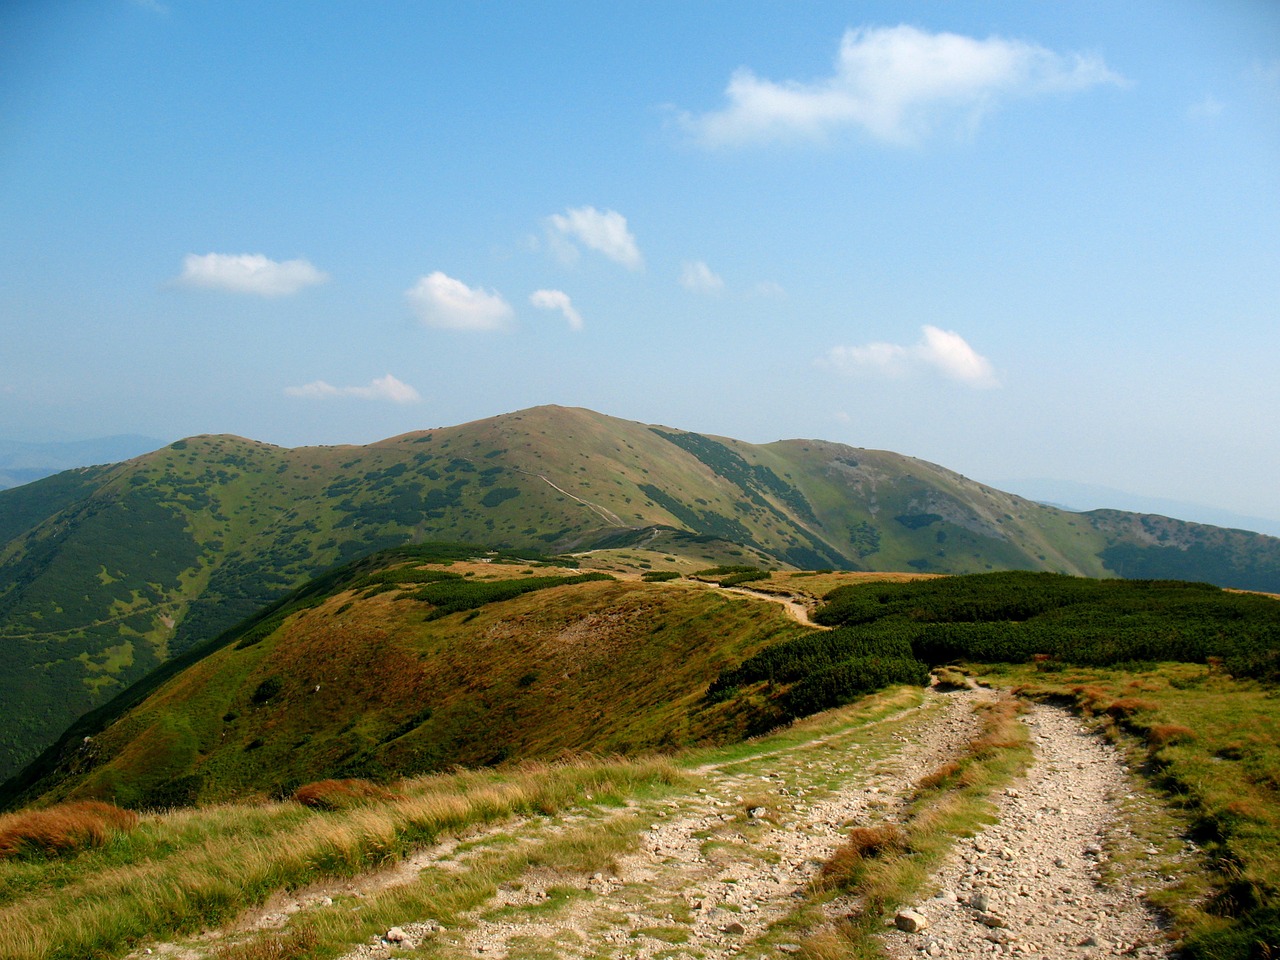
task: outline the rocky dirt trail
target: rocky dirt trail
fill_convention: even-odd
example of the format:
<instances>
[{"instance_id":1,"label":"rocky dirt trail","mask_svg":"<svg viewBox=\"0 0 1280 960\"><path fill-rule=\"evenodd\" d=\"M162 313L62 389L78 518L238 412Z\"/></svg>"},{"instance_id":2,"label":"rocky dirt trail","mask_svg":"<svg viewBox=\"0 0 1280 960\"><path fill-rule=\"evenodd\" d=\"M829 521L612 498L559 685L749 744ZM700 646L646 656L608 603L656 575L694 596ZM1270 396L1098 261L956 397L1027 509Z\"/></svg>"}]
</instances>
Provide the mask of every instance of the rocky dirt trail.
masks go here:
<instances>
[{"instance_id":1,"label":"rocky dirt trail","mask_svg":"<svg viewBox=\"0 0 1280 960\"><path fill-rule=\"evenodd\" d=\"M496 896L453 931L407 918L392 939L419 946L427 956L456 957L687 957L718 958L739 955L803 902L810 881L841 843L850 823L884 822L898 817L906 788L960 750L979 730L972 704L996 696L989 691L974 690L948 694L931 693L923 706L872 725L844 730L798 746L699 770L707 784L690 797L670 800L651 809L632 809L643 817L639 849L618 858L614 869L586 877L535 869L501 888ZM349 960L389 956L388 943L369 943L346 955ZM754 944L771 955L799 952L798 944L784 941ZM850 905L833 904L836 913Z\"/></svg>"},{"instance_id":2,"label":"rocky dirt trail","mask_svg":"<svg viewBox=\"0 0 1280 960\"><path fill-rule=\"evenodd\" d=\"M884 937L889 956L903 960L909 957L979 958L997 954L1055 958L1117 956L1155 957L1168 955L1169 946L1156 916L1143 904L1143 891L1123 882L1101 883L1109 847L1130 835L1120 805L1130 791L1129 775L1115 749L1086 728L1079 719L1059 708L1037 703L1024 719L1030 727L1036 758L1024 778L1006 788L998 800L998 821L973 837L959 839L946 865L931 880L932 898L921 902L914 910L929 925L912 934L895 930Z\"/></svg>"},{"instance_id":3,"label":"rocky dirt trail","mask_svg":"<svg viewBox=\"0 0 1280 960\"><path fill-rule=\"evenodd\" d=\"M696 769L702 786L687 795L504 822L422 849L394 867L332 885L283 895L234 926L181 945L154 946L154 956L197 960L251 931L287 928L293 915L345 903L429 876L461 875L494 853L516 849L538 850L575 832L617 828L639 832L639 840L608 869L589 874L535 867L502 884L488 902L443 926L432 917L429 903L368 943L353 945L343 960L374 960L403 956L444 958L680 958L779 957L800 953L801 927L785 920L808 904L811 880L847 837L849 826L900 821L914 783L963 751L981 729L975 706L1002 696L996 691L976 688L950 692L928 691L922 704L883 719ZM1120 807L1129 791L1128 774L1115 750L1063 709L1034 704L1024 719L1030 729L1036 758L1025 776L996 796L998 820L973 837L961 838L911 909L913 933L887 927L882 945L893 960L1010 955L1086 960L1106 956L1164 957L1168 944L1138 889L1100 883L1109 849L1127 830ZM822 906L829 920L840 920L858 907L839 898Z\"/></svg>"}]
</instances>

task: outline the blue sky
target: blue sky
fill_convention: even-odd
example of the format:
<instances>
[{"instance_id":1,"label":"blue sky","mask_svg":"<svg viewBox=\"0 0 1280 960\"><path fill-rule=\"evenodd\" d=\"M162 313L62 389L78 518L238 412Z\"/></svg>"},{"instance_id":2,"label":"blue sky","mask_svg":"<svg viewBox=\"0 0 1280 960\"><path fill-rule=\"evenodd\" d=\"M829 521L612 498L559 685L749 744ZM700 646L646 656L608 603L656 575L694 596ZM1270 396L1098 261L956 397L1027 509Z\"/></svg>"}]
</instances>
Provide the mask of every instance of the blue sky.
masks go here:
<instances>
[{"instance_id":1,"label":"blue sky","mask_svg":"<svg viewBox=\"0 0 1280 960\"><path fill-rule=\"evenodd\" d=\"M29 441L138 433L161 438L225 431L285 445L366 441L546 403L586 406L612 415L756 441L813 436L919 456L982 480L1054 476L1280 519L1280 4L1268 2L1054 3L273 3L101 0L91 3L13 2L0 11L0 437Z\"/></svg>"}]
</instances>

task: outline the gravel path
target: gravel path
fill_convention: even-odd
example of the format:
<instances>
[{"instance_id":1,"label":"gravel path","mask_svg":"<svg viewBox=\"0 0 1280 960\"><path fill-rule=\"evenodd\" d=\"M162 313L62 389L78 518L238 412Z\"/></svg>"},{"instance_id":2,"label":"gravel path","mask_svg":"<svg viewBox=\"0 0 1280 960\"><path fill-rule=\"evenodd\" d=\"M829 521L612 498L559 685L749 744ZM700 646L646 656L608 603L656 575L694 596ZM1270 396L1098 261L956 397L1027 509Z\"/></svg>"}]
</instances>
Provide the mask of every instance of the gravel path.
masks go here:
<instances>
[{"instance_id":1,"label":"gravel path","mask_svg":"<svg viewBox=\"0 0 1280 960\"><path fill-rule=\"evenodd\" d=\"M922 705L865 726L857 726L739 760L699 768L704 786L687 796L547 818L521 818L421 849L403 863L341 883L281 895L231 927L182 944L153 945L147 954L181 960L207 957L228 934L284 927L293 914L412 882L426 872L456 873L496 844L538 846L574 830L637 818L642 833L635 851L617 858L613 870L587 875L534 867L501 887L492 899L445 930L424 911L346 954L343 960L381 960L417 947L416 956L441 958L624 957L636 960L787 956L802 948L770 928L803 904L813 876L845 840L850 826L898 821L914 783L959 753L981 728L974 706L1002 695L976 688L946 693L929 690ZM1034 704L1026 716L1037 758L1025 776L997 796L998 820L974 837L960 839L913 909L928 925L914 933L886 928L883 947L893 960L1019 955L1080 960L1123 954L1146 959L1168 955L1168 942L1136 889L1099 883L1111 841L1127 833L1119 808L1129 791L1127 774L1115 750L1060 708ZM838 899L823 907L835 921L858 906Z\"/></svg>"},{"instance_id":2,"label":"gravel path","mask_svg":"<svg viewBox=\"0 0 1280 960\"><path fill-rule=\"evenodd\" d=\"M1025 777L1005 790L998 803L998 821L974 837L960 839L946 865L932 878L933 897L914 908L929 922L922 931L910 934L895 930L884 937L889 956L900 959L919 957L972 958L1014 954L1048 958L1081 958L1119 955L1156 957L1168 955L1169 946L1154 915L1145 907L1140 892L1124 884L1100 885L1109 837L1125 830L1118 805L1129 791L1128 775L1114 748L1087 730L1079 719L1056 707L1035 704L1025 719L1030 727L1037 758Z\"/></svg>"},{"instance_id":3,"label":"gravel path","mask_svg":"<svg viewBox=\"0 0 1280 960\"><path fill-rule=\"evenodd\" d=\"M695 795L650 811L638 851L619 858L615 870L587 877L534 869L508 885L456 930L442 931L433 923L404 923L399 932L411 942L432 941L440 956L494 957L553 956L570 958L616 956L645 960L658 957L732 957L798 906L812 877L842 843L849 824L895 820L906 788L956 753L979 729L973 703L995 697L990 691L974 690L947 694L930 693L924 706L881 723L896 727L891 738L864 726L740 762L702 769L707 785ZM347 960L387 956L383 944L368 944L347 955ZM780 953L798 952L798 944L780 943Z\"/></svg>"}]
</instances>

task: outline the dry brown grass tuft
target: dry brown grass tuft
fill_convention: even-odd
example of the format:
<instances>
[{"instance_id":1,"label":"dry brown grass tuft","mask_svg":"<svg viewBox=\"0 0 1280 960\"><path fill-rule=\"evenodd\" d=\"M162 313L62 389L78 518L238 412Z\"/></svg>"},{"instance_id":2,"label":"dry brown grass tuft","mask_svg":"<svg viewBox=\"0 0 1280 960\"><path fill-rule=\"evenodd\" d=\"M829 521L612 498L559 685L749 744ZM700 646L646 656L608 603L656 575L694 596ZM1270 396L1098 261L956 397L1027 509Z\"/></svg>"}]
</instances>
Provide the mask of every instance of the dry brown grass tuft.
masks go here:
<instances>
[{"instance_id":1,"label":"dry brown grass tuft","mask_svg":"<svg viewBox=\"0 0 1280 960\"><path fill-rule=\"evenodd\" d=\"M937 688L942 691L961 690L968 688L968 675L963 671L954 667L944 667L935 671L934 675Z\"/></svg>"},{"instance_id":2,"label":"dry brown grass tuft","mask_svg":"<svg viewBox=\"0 0 1280 960\"><path fill-rule=\"evenodd\" d=\"M58 805L41 810L29 810L0 817L0 859L38 852L48 856L64 855L104 844L114 832L131 830L138 823L138 814L100 801L82 801Z\"/></svg>"},{"instance_id":3,"label":"dry brown grass tuft","mask_svg":"<svg viewBox=\"0 0 1280 960\"><path fill-rule=\"evenodd\" d=\"M1197 734L1192 729L1178 724L1167 723L1151 725L1146 734L1148 745L1155 750L1174 743L1186 742L1197 739Z\"/></svg>"},{"instance_id":4,"label":"dry brown grass tuft","mask_svg":"<svg viewBox=\"0 0 1280 960\"><path fill-rule=\"evenodd\" d=\"M1123 697L1113 701L1105 707L1105 711L1108 715L1117 720L1124 720L1140 712L1151 711L1157 709L1157 705L1150 701L1134 697Z\"/></svg>"},{"instance_id":5,"label":"dry brown grass tuft","mask_svg":"<svg viewBox=\"0 0 1280 960\"><path fill-rule=\"evenodd\" d=\"M1083 714L1087 717L1103 711L1113 701L1113 697L1106 691L1095 686L1074 686L1071 691L1075 697L1079 708Z\"/></svg>"},{"instance_id":6,"label":"dry brown grass tuft","mask_svg":"<svg viewBox=\"0 0 1280 960\"><path fill-rule=\"evenodd\" d=\"M345 809L365 803L388 801L396 796L390 791L369 781L357 779L329 779L303 785L294 794L294 800L304 806L326 810L338 810Z\"/></svg>"},{"instance_id":7,"label":"dry brown grass tuft","mask_svg":"<svg viewBox=\"0 0 1280 960\"><path fill-rule=\"evenodd\" d=\"M864 861L870 858L903 853L907 846L907 833L897 824L882 824L876 826L852 828L846 841L823 866L814 883L816 889L822 890L837 889L850 886L859 876Z\"/></svg>"},{"instance_id":8,"label":"dry brown grass tuft","mask_svg":"<svg viewBox=\"0 0 1280 960\"><path fill-rule=\"evenodd\" d=\"M944 763L933 771L920 779L917 784L917 791L934 790L950 782L960 774L963 768L959 761L951 760Z\"/></svg>"},{"instance_id":9,"label":"dry brown grass tuft","mask_svg":"<svg viewBox=\"0 0 1280 960\"><path fill-rule=\"evenodd\" d=\"M985 759L1006 750L1015 749L1023 745L1023 733L1014 721L1025 708L1020 702L1007 697L992 703L979 704L974 708L983 718L983 734L970 742L967 746L967 752L969 756L980 759Z\"/></svg>"}]
</instances>

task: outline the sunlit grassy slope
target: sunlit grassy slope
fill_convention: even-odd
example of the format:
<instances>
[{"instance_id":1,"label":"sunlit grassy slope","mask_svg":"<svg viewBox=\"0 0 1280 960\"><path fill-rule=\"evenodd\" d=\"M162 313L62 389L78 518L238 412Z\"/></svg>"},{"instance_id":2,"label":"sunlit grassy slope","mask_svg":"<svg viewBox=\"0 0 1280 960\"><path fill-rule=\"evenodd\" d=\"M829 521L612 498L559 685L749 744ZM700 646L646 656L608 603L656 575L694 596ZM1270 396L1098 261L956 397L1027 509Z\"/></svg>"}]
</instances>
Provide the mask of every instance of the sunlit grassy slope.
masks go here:
<instances>
[{"instance_id":1,"label":"sunlit grassy slope","mask_svg":"<svg viewBox=\"0 0 1280 960\"><path fill-rule=\"evenodd\" d=\"M57 773L37 789L49 799L107 799L130 806L212 801L255 794L286 794L303 781L336 776L381 778L577 751L624 752L740 737L752 718L740 705L703 703L706 687L719 672L768 644L805 632L775 603L725 595L696 584L585 579L579 570L506 561L422 563L394 552L358 566L358 573L228 637L223 645L162 684L85 740L78 729L64 744ZM449 597L505 590L514 582L542 589L441 615Z\"/></svg>"},{"instance_id":2,"label":"sunlit grassy slope","mask_svg":"<svg viewBox=\"0 0 1280 960\"><path fill-rule=\"evenodd\" d=\"M744 561L787 568L965 572L1010 568L1045 569L1090 575L1119 571L1153 577L1172 567L1182 576L1253 588L1280 589L1280 540L1130 515L1074 515L993 490L937 466L896 454L816 441L791 440L759 445L626 421L579 409L541 407L471 423L413 433L369 445L286 449L231 436L197 436L120 465L74 471L0 493L0 777L13 772L79 715L106 700L162 662L234 624L330 566L394 544L459 539L545 555L598 548L635 549L696 562Z\"/></svg>"}]
</instances>

